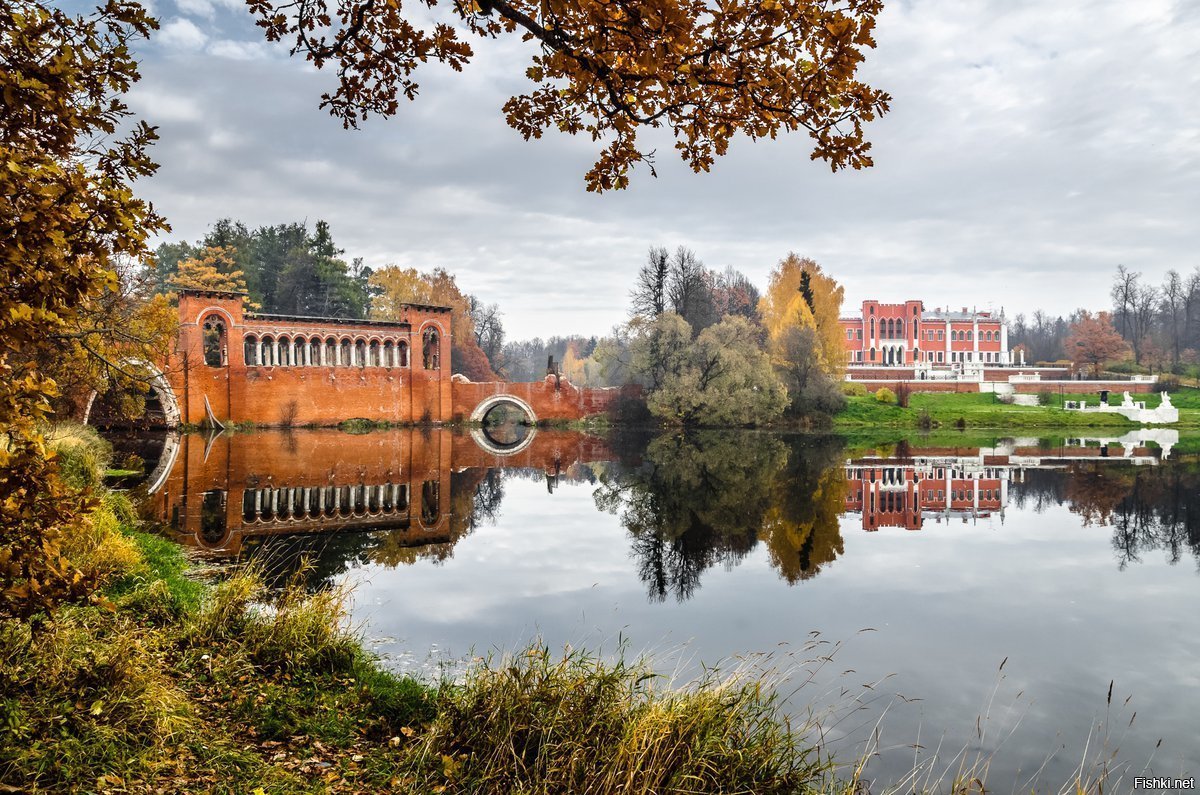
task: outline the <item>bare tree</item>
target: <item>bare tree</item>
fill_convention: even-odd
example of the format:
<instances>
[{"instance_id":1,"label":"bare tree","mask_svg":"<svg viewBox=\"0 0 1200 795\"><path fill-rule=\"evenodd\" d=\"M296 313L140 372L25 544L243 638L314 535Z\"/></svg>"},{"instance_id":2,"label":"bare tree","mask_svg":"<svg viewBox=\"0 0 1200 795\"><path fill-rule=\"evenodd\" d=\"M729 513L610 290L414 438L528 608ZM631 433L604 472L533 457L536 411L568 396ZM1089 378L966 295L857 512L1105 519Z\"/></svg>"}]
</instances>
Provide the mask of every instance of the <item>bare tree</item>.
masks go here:
<instances>
[{"instance_id":1,"label":"bare tree","mask_svg":"<svg viewBox=\"0 0 1200 795\"><path fill-rule=\"evenodd\" d=\"M666 247L651 247L648 251L646 263L640 269L635 287L631 292L631 314L653 320L667 309L666 297L670 266L670 258Z\"/></svg>"},{"instance_id":2,"label":"bare tree","mask_svg":"<svg viewBox=\"0 0 1200 795\"><path fill-rule=\"evenodd\" d=\"M476 342L487 358L494 372L500 373L504 368L504 340L505 334L499 309L496 303L484 304L475 295L468 295L468 310L473 323Z\"/></svg>"},{"instance_id":3,"label":"bare tree","mask_svg":"<svg viewBox=\"0 0 1200 795\"><path fill-rule=\"evenodd\" d=\"M1156 317L1159 300L1159 290L1151 285L1142 285L1135 290L1130 304L1129 325L1130 336L1129 340L1133 349L1135 364L1140 364L1143 352L1149 339L1149 335Z\"/></svg>"},{"instance_id":4,"label":"bare tree","mask_svg":"<svg viewBox=\"0 0 1200 795\"><path fill-rule=\"evenodd\" d=\"M1139 285L1140 273L1131 272L1123 265L1118 265L1111 293L1114 309L1114 315L1118 329L1124 338L1129 339L1129 322Z\"/></svg>"},{"instance_id":5,"label":"bare tree","mask_svg":"<svg viewBox=\"0 0 1200 795\"><path fill-rule=\"evenodd\" d=\"M685 319L691 327L694 336L719 320L712 296L713 276L691 250L680 245L670 262L670 270L666 294L669 308Z\"/></svg>"},{"instance_id":6,"label":"bare tree","mask_svg":"<svg viewBox=\"0 0 1200 795\"><path fill-rule=\"evenodd\" d=\"M1186 347L1195 349L1200 347L1200 267L1198 267L1188 276L1184 289L1184 307L1183 336Z\"/></svg>"},{"instance_id":7,"label":"bare tree","mask_svg":"<svg viewBox=\"0 0 1200 795\"><path fill-rule=\"evenodd\" d=\"M1166 275L1161 293L1162 301L1162 314L1165 324L1171 352L1173 369L1179 366L1184 332L1183 323L1186 294L1186 287L1179 273L1172 269Z\"/></svg>"}]
</instances>

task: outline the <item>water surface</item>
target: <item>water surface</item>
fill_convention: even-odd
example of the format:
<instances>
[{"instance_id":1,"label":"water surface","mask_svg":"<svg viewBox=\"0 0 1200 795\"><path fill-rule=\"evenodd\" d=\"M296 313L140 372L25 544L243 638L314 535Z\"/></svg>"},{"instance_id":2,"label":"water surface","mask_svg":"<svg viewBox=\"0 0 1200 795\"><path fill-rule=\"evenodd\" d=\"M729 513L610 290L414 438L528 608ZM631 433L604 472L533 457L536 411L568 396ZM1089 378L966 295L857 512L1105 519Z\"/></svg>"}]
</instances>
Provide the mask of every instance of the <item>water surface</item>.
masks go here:
<instances>
[{"instance_id":1,"label":"water surface","mask_svg":"<svg viewBox=\"0 0 1200 795\"><path fill-rule=\"evenodd\" d=\"M530 641L654 655L660 669L680 676L761 653L778 669L837 648L814 682L791 698L791 709L836 703L844 713L868 683L862 711L848 713L829 732L846 758L861 749L879 720L881 752L868 771L886 781L935 753L996 752L989 783L996 791L1017 791L1044 762L1043 783L1061 784L1090 749L1106 743L1139 772L1195 775L1200 767L1195 727L1200 709L1200 613L1200 465L1170 433L1112 439L915 439L867 444L831 437L740 432L602 438L543 430L507 441L504 453L463 433L425 429L350 435L329 430L170 439L148 503L179 540L219 556L253 556L284 577L309 555L313 588L347 580L355 582L354 618L391 666L431 674L477 655L519 648Z\"/></svg>"}]
</instances>

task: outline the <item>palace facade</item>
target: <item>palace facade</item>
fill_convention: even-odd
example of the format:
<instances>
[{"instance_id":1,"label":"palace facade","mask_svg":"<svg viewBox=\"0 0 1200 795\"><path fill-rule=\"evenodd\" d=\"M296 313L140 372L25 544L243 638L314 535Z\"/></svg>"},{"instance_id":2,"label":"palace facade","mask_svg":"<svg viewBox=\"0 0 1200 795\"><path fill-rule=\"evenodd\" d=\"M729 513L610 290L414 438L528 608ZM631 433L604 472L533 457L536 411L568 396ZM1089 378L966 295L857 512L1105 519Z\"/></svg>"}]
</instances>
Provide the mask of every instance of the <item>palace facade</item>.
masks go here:
<instances>
[{"instance_id":1,"label":"palace facade","mask_svg":"<svg viewBox=\"0 0 1200 795\"><path fill-rule=\"evenodd\" d=\"M922 301L913 300L892 304L870 300L862 302L860 317L844 317L840 319L850 366L966 369L970 367L1002 367L1014 364L1009 348L1007 327L1004 317L987 311L937 309L927 312Z\"/></svg>"}]
</instances>

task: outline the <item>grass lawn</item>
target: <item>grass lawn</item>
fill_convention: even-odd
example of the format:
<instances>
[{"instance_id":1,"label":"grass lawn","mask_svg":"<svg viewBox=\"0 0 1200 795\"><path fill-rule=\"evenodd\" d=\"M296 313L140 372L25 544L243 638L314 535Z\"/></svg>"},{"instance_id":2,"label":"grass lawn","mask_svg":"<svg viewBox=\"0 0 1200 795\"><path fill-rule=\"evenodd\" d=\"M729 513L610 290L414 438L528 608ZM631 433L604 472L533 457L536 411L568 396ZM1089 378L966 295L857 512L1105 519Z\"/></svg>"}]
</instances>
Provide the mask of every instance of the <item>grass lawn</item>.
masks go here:
<instances>
[{"instance_id":1,"label":"grass lawn","mask_svg":"<svg viewBox=\"0 0 1200 795\"><path fill-rule=\"evenodd\" d=\"M1083 400L1089 405L1099 405L1099 395L1060 395L1047 383L1047 406L1020 406L1001 403L990 393L946 393L912 394L908 408L878 402L873 395L862 397L849 397L847 408L836 416L834 423L837 428L874 427L912 428L933 427L1008 429L1035 428L1131 428L1140 426L1119 415L1084 414L1062 409L1062 400ZM1180 409L1180 422L1172 428L1200 428L1200 389L1183 389L1171 396L1172 403ZM1148 408L1156 408L1162 400L1158 393L1135 396L1135 400L1146 402ZM928 424L922 420L927 414ZM1114 399L1122 398L1118 392Z\"/></svg>"}]
</instances>

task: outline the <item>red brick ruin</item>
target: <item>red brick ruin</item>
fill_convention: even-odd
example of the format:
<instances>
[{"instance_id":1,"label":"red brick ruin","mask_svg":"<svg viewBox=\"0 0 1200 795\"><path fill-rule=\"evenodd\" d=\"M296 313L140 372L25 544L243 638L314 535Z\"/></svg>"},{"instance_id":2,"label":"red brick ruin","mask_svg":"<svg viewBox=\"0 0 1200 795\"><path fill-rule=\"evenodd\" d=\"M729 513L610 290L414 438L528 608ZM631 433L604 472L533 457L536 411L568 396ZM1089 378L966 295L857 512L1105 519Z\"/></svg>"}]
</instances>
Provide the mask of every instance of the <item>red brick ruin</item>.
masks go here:
<instances>
[{"instance_id":1,"label":"red brick ruin","mask_svg":"<svg viewBox=\"0 0 1200 795\"><path fill-rule=\"evenodd\" d=\"M228 422L272 426L332 425L353 418L401 424L480 421L491 408L503 402L521 409L529 421L570 420L605 411L619 390L579 388L555 373L536 383L473 383L450 372L452 334L450 308L415 304L406 306L399 321L304 317L247 312L243 293L185 289L179 293L180 326L177 343L162 372L176 405L169 406L171 395L162 396L168 424L222 425Z\"/></svg>"}]
</instances>

